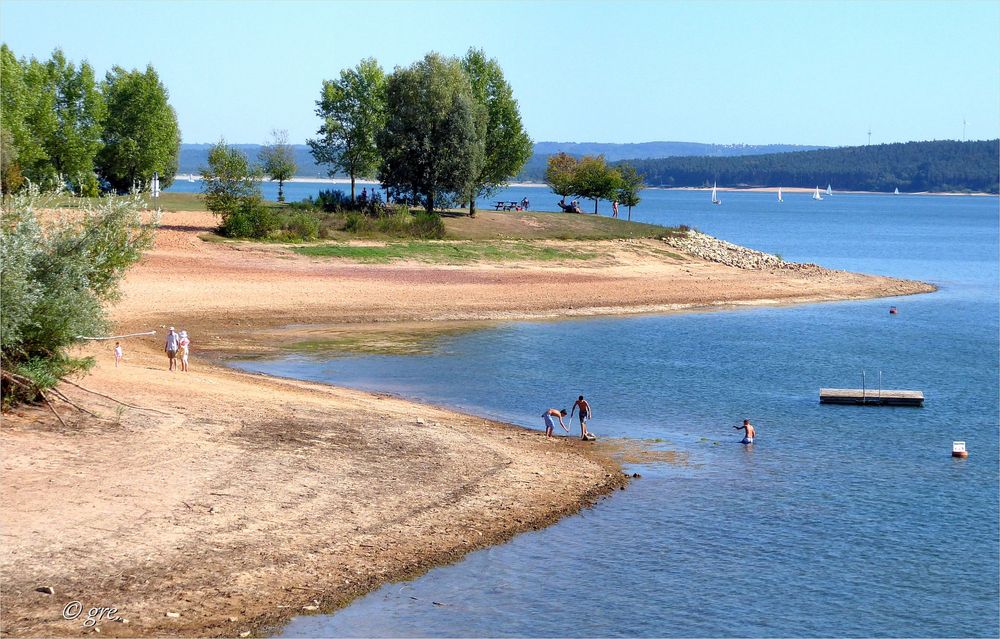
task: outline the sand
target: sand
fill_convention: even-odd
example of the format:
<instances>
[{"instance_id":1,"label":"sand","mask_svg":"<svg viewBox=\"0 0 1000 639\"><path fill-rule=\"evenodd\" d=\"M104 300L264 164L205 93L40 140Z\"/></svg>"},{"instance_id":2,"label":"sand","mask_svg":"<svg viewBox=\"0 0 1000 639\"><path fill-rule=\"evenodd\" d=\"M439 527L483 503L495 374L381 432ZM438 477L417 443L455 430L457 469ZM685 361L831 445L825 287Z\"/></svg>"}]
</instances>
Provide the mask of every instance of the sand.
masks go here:
<instances>
[{"instance_id":1,"label":"sand","mask_svg":"<svg viewBox=\"0 0 1000 639\"><path fill-rule=\"evenodd\" d=\"M442 265L411 263L373 265L298 256L281 247L202 241L214 222L209 213L166 213L154 249L129 273L112 314L119 333L158 330L157 337L123 339L126 359L115 369L110 341L91 344L84 352L97 356L97 366L79 384L141 408L123 408L111 401L63 383L61 390L102 420L57 403L66 427L42 407L23 407L4 415L2 430L2 522L3 634L13 636L74 636L94 632L84 622L90 608L117 608L98 623L101 634L117 636L231 636L265 634L293 615L333 609L387 581L409 577L580 509L628 482L606 448L568 438L546 439L541 433L386 396L236 372L217 361L225 353L266 350L301 335L287 325L337 324L343 332L409 331L418 326L462 326L461 322L639 312L658 312L734 304L782 304L917 293L932 290L925 284L818 269L767 271L740 270L670 252L657 240L603 242L595 247L603 257L585 262ZM191 372L167 372L161 341L167 324L190 331L193 344ZM84 608L80 619L64 620L63 610L74 601Z\"/></svg>"}]
</instances>

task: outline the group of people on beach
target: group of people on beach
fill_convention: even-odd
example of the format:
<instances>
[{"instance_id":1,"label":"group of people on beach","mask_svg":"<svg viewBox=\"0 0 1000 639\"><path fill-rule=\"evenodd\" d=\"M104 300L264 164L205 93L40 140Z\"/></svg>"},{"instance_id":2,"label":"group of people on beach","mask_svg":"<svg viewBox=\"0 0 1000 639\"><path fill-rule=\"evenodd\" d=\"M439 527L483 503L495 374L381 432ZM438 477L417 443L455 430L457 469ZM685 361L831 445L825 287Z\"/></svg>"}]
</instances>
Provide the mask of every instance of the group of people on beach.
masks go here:
<instances>
[{"instance_id":1,"label":"group of people on beach","mask_svg":"<svg viewBox=\"0 0 1000 639\"><path fill-rule=\"evenodd\" d=\"M177 333L172 325L168 330L165 343L165 349L169 362L169 370L173 371L177 369L179 359L180 370L184 372L188 372L188 361L190 346L191 342L185 329Z\"/></svg>"},{"instance_id":2,"label":"group of people on beach","mask_svg":"<svg viewBox=\"0 0 1000 639\"><path fill-rule=\"evenodd\" d=\"M583 395L580 395L569 414L571 420L574 414L579 408L579 420L581 432L581 439L586 440L591 440L595 438L587 430L587 422L592 418L592 410L590 405ZM568 414L565 408L559 410L552 408L545 411L542 415L544 421L546 436L551 438L554 428L556 418L560 426L568 433L570 432L568 428L563 421L563 417Z\"/></svg>"}]
</instances>

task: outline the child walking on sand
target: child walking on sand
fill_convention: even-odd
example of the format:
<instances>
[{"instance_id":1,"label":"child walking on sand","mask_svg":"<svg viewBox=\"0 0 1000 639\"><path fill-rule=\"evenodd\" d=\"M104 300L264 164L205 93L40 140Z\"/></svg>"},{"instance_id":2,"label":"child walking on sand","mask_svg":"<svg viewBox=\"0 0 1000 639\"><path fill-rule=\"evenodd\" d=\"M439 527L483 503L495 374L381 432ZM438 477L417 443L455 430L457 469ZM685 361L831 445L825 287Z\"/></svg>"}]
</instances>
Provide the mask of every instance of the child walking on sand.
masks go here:
<instances>
[{"instance_id":1,"label":"child walking on sand","mask_svg":"<svg viewBox=\"0 0 1000 639\"><path fill-rule=\"evenodd\" d=\"M114 347L115 365L116 369L118 367L123 357L123 349L120 342L116 342Z\"/></svg>"}]
</instances>

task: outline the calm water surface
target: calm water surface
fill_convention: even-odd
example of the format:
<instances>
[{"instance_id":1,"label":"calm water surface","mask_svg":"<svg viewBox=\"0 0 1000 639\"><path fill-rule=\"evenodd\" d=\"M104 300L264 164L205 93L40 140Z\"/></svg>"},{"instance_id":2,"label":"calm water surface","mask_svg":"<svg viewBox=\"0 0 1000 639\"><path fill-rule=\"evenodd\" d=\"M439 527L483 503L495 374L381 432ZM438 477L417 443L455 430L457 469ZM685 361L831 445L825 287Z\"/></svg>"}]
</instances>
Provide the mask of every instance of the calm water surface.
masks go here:
<instances>
[{"instance_id":1,"label":"calm water surface","mask_svg":"<svg viewBox=\"0 0 1000 639\"><path fill-rule=\"evenodd\" d=\"M627 490L543 531L528 533L404 584L391 584L331 616L298 617L282 636L996 636L1000 635L998 496L998 214L996 198L838 195L819 203L791 193L780 206L771 194L725 194L723 207L711 207L706 193L649 191L633 218L670 225L685 223L728 240L825 266L921 279L941 286L935 294L872 301L554 322L518 322L470 333L433 338L431 355L285 359L241 363L247 369L399 394L539 428L542 409L569 405L582 392L595 405L592 429L601 436L664 440L649 445L686 453L687 463L636 467L644 475ZM928 399L923 409L820 406L816 400L820 386L858 386L862 368L874 379L883 370L884 387L922 389ZM732 427L746 416L759 426L758 444L742 447ZM952 439L967 440L970 459L954 460L948 455Z\"/></svg>"}]
</instances>

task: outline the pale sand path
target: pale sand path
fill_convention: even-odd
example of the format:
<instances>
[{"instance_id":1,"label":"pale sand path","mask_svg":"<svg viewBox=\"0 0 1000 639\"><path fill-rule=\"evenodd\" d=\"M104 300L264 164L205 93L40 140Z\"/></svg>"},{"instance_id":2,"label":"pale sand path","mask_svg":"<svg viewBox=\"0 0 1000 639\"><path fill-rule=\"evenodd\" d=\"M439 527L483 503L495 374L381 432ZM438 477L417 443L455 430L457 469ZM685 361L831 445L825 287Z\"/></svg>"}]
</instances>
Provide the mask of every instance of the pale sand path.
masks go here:
<instances>
[{"instance_id":1,"label":"pale sand path","mask_svg":"<svg viewBox=\"0 0 1000 639\"><path fill-rule=\"evenodd\" d=\"M434 266L413 264L371 266L293 256L278 248L206 243L196 237L213 223L204 213L167 213L154 250L129 275L114 316L121 332L158 329L158 338L125 340L125 366L115 370L109 342L90 348L99 364L82 382L87 387L163 413L128 409L118 421L113 404L64 385L64 392L111 420L90 419L57 403L70 425L64 429L44 409L22 408L3 417L0 498L2 521L3 635L76 636L92 631L60 617L67 602L116 607L128 623L101 622L102 635L236 636L244 632L263 632L307 607L331 609L380 584L456 558L473 549L546 524L626 482L605 451L571 440L547 441L541 434L379 395L244 374L204 361L205 350L263 349L262 331L293 323L341 322L361 330L378 321L547 316L662 309L723 303L790 302L911 293L929 289L923 284L834 272L748 272L663 253L657 241L604 243L607 258L582 264ZM168 374L159 348L165 324L189 329L195 346L191 372ZM592 296L589 305L568 308L582 286ZM34 592L38 586L53 586L55 596Z\"/></svg>"}]
</instances>

